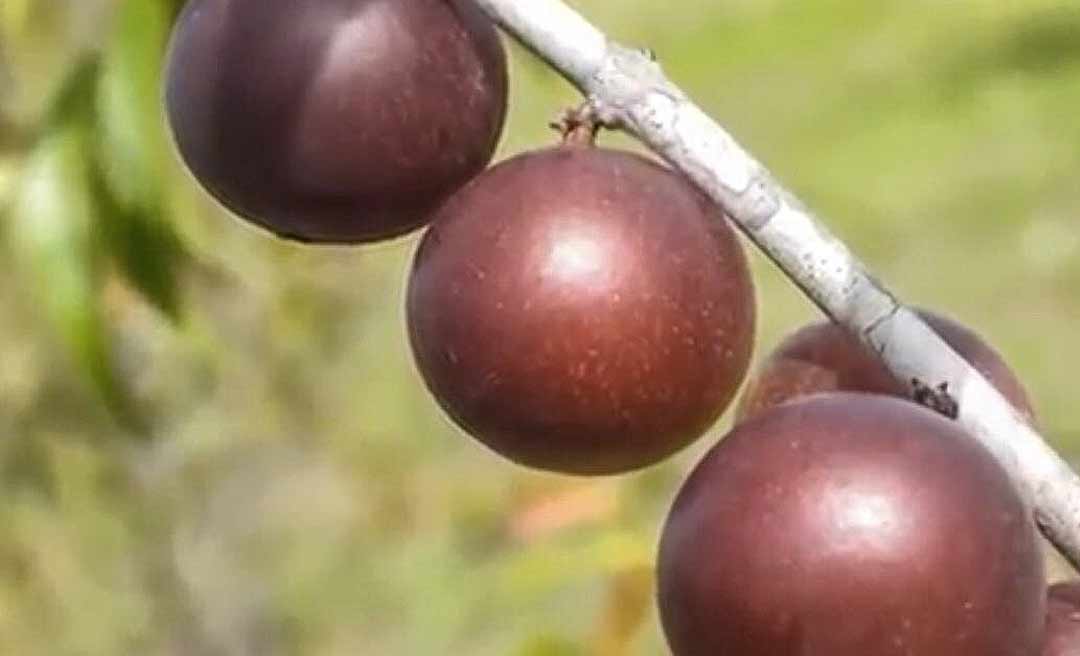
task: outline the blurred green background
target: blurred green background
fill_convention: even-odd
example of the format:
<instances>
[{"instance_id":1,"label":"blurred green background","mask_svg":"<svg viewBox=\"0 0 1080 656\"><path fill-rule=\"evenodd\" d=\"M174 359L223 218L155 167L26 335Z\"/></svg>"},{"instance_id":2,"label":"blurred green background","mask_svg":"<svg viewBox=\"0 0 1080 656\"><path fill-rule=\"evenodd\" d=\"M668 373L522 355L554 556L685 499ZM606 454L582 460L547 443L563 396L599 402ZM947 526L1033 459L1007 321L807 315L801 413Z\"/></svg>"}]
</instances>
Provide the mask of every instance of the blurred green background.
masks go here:
<instances>
[{"instance_id":1,"label":"blurred green background","mask_svg":"<svg viewBox=\"0 0 1080 656\"><path fill-rule=\"evenodd\" d=\"M402 324L402 286L415 237L363 249L307 248L280 242L226 215L196 187L177 162L163 126L159 100L161 56L177 1L168 0L0 0L0 652L25 655L447 654L533 656L665 654L652 603L651 563L662 516L682 476L727 423L670 462L624 478L588 480L535 474L504 462L454 431L427 396L410 362ZM1073 0L755 0L578 0L577 6L622 41L655 49L669 73L813 207L905 299L962 318L995 344L1026 380L1049 436L1066 452L1080 451L1080 408L1075 402L1080 316L1080 6ZM548 69L514 47L512 112L500 156L554 141L545 124L576 95ZM786 331L817 313L755 252L760 309L759 358Z\"/></svg>"}]
</instances>

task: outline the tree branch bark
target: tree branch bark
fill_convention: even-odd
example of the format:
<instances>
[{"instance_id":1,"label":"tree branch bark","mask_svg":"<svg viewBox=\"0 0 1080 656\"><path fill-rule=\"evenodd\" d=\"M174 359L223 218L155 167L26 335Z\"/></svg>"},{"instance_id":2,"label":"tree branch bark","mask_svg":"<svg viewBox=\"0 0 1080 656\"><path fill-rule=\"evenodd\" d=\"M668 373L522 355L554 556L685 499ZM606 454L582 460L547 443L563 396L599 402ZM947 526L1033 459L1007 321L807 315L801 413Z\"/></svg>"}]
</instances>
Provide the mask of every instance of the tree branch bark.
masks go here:
<instances>
[{"instance_id":1,"label":"tree branch bark","mask_svg":"<svg viewBox=\"0 0 1080 656\"><path fill-rule=\"evenodd\" d=\"M911 387L914 379L936 388L942 382L959 404L958 421L1006 467L1030 503L1040 529L1074 566L1080 566L1080 477L974 368L959 356L911 310L901 303L828 229L730 136L667 78L649 53L630 49L613 42L561 0L475 0L506 31L548 63L585 94L600 120L634 135L684 173L723 208L733 221L829 316L875 352L897 379Z\"/></svg>"}]
</instances>

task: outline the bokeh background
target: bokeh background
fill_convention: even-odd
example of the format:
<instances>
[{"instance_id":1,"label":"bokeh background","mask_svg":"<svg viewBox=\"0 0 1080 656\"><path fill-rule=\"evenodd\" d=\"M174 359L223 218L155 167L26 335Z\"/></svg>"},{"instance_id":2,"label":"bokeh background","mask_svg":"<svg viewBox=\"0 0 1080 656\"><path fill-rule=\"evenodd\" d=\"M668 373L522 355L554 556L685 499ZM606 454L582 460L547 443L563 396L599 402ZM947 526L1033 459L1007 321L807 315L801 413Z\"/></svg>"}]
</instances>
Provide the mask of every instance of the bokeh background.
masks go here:
<instances>
[{"instance_id":1,"label":"bokeh background","mask_svg":"<svg viewBox=\"0 0 1080 656\"><path fill-rule=\"evenodd\" d=\"M402 655L621 656L665 654L652 601L651 565L660 523L681 478L728 422L668 463L623 478L581 479L537 474L502 461L453 429L424 391L411 363L403 331L402 288L415 237L361 249L309 248L283 243L225 214L197 188L175 158L161 115L159 68L176 0L0 0L0 653L25 655ZM683 0L577 0L576 6L622 41L655 49L669 73L812 206L904 298L967 321L1003 352L1028 384L1047 433L1067 454L1080 450L1080 404L1076 404L1080 317L1080 5L1071 0ZM569 87L523 50L513 47L512 110L500 157L554 141L546 122L577 99ZM758 358L790 329L818 313L755 252L760 318Z\"/></svg>"}]
</instances>

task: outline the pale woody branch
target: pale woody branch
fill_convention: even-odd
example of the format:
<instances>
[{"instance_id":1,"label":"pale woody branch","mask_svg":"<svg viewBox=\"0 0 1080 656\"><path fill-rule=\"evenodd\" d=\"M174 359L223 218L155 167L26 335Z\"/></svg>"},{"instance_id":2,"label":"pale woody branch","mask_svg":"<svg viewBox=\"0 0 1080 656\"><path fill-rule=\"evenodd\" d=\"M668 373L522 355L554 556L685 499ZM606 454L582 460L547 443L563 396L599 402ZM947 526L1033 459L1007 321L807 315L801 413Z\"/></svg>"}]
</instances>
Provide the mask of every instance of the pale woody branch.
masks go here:
<instances>
[{"instance_id":1,"label":"pale woody branch","mask_svg":"<svg viewBox=\"0 0 1080 656\"><path fill-rule=\"evenodd\" d=\"M584 93L601 119L634 135L695 181L742 229L823 311L870 346L898 379L910 385L914 379L936 388L942 382L959 403L959 421L1008 468L1034 507L1036 519L1044 533L1074 565L1080 564L1080 478L994 388L869 273L860 261L754 159L664 75L649 53L618 46L561 0L476 0L505 30L555 68Z\"/></svg>"}]
</instances>

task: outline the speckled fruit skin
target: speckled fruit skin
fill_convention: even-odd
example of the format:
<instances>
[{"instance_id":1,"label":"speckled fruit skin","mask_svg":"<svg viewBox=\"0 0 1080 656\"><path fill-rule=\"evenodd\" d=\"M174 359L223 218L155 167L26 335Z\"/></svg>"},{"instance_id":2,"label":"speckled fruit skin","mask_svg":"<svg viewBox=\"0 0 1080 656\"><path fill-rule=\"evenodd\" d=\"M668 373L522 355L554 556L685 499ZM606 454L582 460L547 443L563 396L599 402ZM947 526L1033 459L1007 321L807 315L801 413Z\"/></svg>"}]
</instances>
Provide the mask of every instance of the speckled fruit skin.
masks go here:
<instances>
[{"instance_id":1,"label":"speckled fruit skin","mask_svg":"<svg viewBox=\"0 0 1080 656\"><path fill-rule=\"evenodd\" d=\"M174 27L166 68L165 105L177 148L193 175L227 208L283 237L310 242L356 243L391 238L421 226L437 205L486 166L494 151L503 125L507 99L506 55L491 22L468 0L190 0Z\"/></svg>"},{"instance_id":2,"label":"speckled fruit skin","mask_svg":"<svg viewBox=\"0 0 1080 656\"><path fill-rule=\"evenodd\" d=\"M1049 586L1047 594L1047 611L1045 643L1042 652L1042 656L1080 656L1080 581L1070 581Z\"/></svg>"},{"instance_id":3,"label":"speckled fruit skin","mask_svg":"<svg viewBox=\"0 0 1080 656\"><path fill-rule=\"evenodd\" d=\"M739 425L704 457L679 493L663 530L658 561L658 606L673 656L1029 656L1040 652L1045 614L1045 589L1042 558L1031 517L1001 466L954 422L918 405L888 396L829 392L779 406Z\"/></svg>"},{"instance_id":4,"label":"speckled fruit skin","mask_svg":"<svg viewBox=\"0 0 1080 656\"><path fill-rule=\"evenodd\" d=\"M736 412L739 421L759 414L781 403L814 393L836 391L874 393L910 398L910 391L895 381L880 361L840 327L829 321L808 324L786 337L764 361L745 387ZM954 349L990 381L1030 422L1035 423L1035 412L1023 385L999 354L977 334L953 319L925 310L917 310L923 319Z\"/></svg>"},{"instance_id":5,"label":"speckled fruit skin","mask_svg":"<svg viewBox=\"0 0 1080 656\"><path fill-rule=\"evenodd\" d=\"M517 156L489 170L443 206L416 254L408 290L407 313L410 337L418 369L437 401L463 429L503 456L529 467L575 474L609 474L653 464L698 438L729 404L746 372L752 348L755 310L753 287L742 246L720 210L675 172L634 154L582 145L567 145Z\"/></svg>"}]
</instances>

